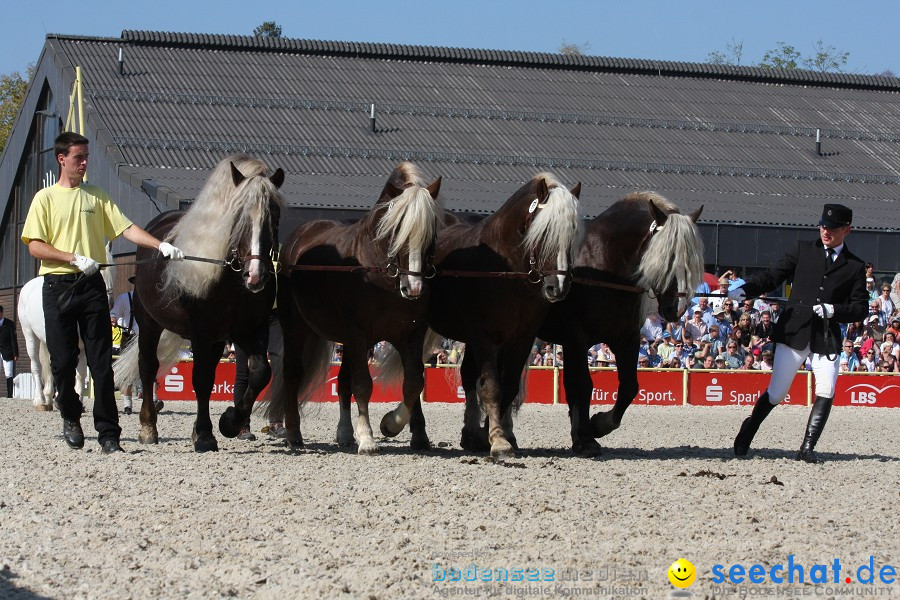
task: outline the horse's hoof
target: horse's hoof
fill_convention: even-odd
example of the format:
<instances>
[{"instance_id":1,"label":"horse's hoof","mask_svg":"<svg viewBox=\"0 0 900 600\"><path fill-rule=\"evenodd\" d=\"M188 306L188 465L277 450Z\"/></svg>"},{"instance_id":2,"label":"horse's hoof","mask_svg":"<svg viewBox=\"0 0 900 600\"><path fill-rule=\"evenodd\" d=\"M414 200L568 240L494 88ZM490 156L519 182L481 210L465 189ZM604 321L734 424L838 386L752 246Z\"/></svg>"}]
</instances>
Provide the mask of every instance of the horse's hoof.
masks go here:
<instances>
[{"instance_id":1,"label":"horse's hoof","mask_svg":"<svg viewBox=\"0 0 900 600\"><path fill-rule=\"evenodd\" d=\"M34 410L40 412L52 412L54 409L52 404L37 404L39 405L34 405Z\"/></svg>"},{"instance_id":2,"label":"horse's hoof","mask_svg":"<svg viewBox=\"0 0 900 600\"><path fill-rule=\"evenodd\" d=\"M358 455L362 455L369 456L376 455L380 452L377 446L373 441L368 441L370 442L361 443L358 448L357 453Z\"/></svg>"},{"instance_id":3,"label":"horse's hoof","mask_svg":"<svg viewBox=\"0 0 900 600\"><path fill-rule=\"evenodd\" d=\"M286 437L284 442L290 451L295 452L300 451L304 449L304 444L302 438L296 439L290 439Z\"/></svg>"},{"instance_id":4,"label":"horse's hoof","mask_svg":"<svg viewBox=\"0 0 900 600\"><path fill-rule=\"evenodd\" d=\"M573 451L577 454L584 457L591 458L599 456L602 454L602 447L594 438L585 438L584 439L573 441Z\"/></svg>"},{"instance_id":5,"label":"horse's hoof","mask_svg":"<svg viewBox=\"0 0 900 600\"><path fill-rule=\"evenodd\" d=\"M603 437L619 428L620 423L614 423L611 410L606 412L598 413L591 417L590 422L593 429L593 434L595 438Z\"/></svg>"},{"instance_id":6,"label":"horse's hoof","mask_svg":"<svg viewBox=\"0 0 900 600\"><path fill-rule=\"evenodd\" d=\"M460 444L463 449L472 452L485 452L491 449L487 439L487 432L486 428L480 428L474 433L463 427Z\"/></svg>"},{"instance_id":7,"label":"horse's hoof","mask_svg":"<svg viewBox=\"0 0 900 600\"><path fill-rule=\"evenodd\" d=\"M142 444L159 444L159 439L158 432L155 426L151 427L152 426L143 425L138 436L138 441Z\"/></svg>"},{"instance_id":8,"label":"horse's hoof","mask_svg":"<svg viewBox=\"0 0 900 600\"><path fill-rule=\"evenodd\" d=\"M395 430L393 429L397 424L392 412L386 413L380 422L380 431L383 436L388 437L396 437L404 428L400 427Z\"/></svg>"},{"instance_id":9,"label":"horse's hoof","mask_svg":"<svg viewBox=\"0 0 900 600\"><path fill-rule=\"evenodd\" d=\"M497 460L511 459L515 457L515 452L511 444L506 440L501 438L493 443L490 450L491 457Z\"/></svg>"},{"instance_id":10,"label":"horse's hoof","mask_svg":"<svg viewBox=\"0 0 900 600\"><path fill-rule=\"evenodd\" d=\"M221 434L227 438L234 438L239 434L241 429L240 425L235 422L235 407L228 407L219 418L219 427Z\"/></svg>"},{"instance_id":11,"label":"horse's hoof","mask_svg":"<svg viewBox=\"0 0 900 600\"><path fill-rule=\"evenodd\" d=\"M427 435L423 434L421 435L413 434L410 444L410 448L415 451L428 451L432 449L432 445Z\"/></svg>"},{"instance_id":12,"label":"horse's hoof","mask_svg":"<svg viewBox=\"0 0 900 600\"><path fill-rule=\"evenodd\" d=\"M195 452L201 453L203 452L214 451L214 452L219 450L216 438L210 434L205 434L201 436L197 436L193 443Z\"/></svg>"},{"instance_id":13,"label":"horse's hoof","mask_svg":"<svg viewBox=\"0 0 900 600\"><path fill-rule=\"evenodd\" d=\"M354 446L356 442L352 429L349 433L343 431L339 429L336 435L336 443L341 447L346 448Z\"/></svg>"}]
</instances>

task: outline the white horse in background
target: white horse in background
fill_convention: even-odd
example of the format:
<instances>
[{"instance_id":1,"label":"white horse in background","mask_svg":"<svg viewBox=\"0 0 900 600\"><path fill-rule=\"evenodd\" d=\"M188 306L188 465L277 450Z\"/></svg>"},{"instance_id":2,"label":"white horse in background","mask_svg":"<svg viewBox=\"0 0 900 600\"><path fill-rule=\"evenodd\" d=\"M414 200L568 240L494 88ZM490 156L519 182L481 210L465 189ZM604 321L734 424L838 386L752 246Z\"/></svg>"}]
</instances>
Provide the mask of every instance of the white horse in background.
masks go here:
<instances>
[{"instance_id":1,"label":"white horse in background","mask_svg":"<svg viewBox=\"0 0 900 600\"><path fill-rule=\"evenodd\" d=\"M49 353L46 343L46 329L42 298L44 276L39 276L25 283L20 292L17 315L24 335L27 354L30 359L33 384L33 404L36 411L52 411L55 392L50 365ZM79 358L76 370L76 389L81 397L85 396L87 377L87 365L82 341L79 335ZM108 306L112 301L115 267L106 267L101 271L107 290ZM107 264L114 263L109 246L107 246Z\"/></svg>"}]
</instances>

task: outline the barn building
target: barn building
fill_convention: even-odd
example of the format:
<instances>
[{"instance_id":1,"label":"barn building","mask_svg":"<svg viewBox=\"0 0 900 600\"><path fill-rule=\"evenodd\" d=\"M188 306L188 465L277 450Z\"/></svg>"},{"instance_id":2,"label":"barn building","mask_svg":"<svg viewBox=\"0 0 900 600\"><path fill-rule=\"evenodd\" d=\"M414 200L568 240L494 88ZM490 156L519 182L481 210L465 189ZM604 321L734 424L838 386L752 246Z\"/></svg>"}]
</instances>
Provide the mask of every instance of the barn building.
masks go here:
<instances>
[{"instance_id":1,"label":"barn building","mask_svg":"<svg viewBox=\"0 0 900 600\"><path fill-rule=\"evenodd\" d=\"M631 190L655 189L689 212L703 205L701 220L708 270L756 269L770 265L795 239L812 237L823 203L838 202L853 208L855 232L849 242L855 253L875 264L878 275L892 277L900 268L900 78L542 53L126 30L117 38L48 34L22 108L0 162L0 197L4 202L0 232L0 302L13 317L18 289L36 274L37 265L18 238L34 192L56 179L53 139L68 124L91 140L90 182L104 187L133 221L143 225L160 212L187 206L215 164L230 153L250 153L287 172L284 193L290 207L282 222L282 237L296 224L312 218L355 219L369 209L396 162L415 161L428 178L444 176L441 198L449 210L489 214L537 172L550 171L569 186L582 182L582 213L593 217ZM113 245L118 260L125 261L135 248L123 239ZM122 292L129 272L122 268L117 286Z\"/></svg>"}]
</instances>

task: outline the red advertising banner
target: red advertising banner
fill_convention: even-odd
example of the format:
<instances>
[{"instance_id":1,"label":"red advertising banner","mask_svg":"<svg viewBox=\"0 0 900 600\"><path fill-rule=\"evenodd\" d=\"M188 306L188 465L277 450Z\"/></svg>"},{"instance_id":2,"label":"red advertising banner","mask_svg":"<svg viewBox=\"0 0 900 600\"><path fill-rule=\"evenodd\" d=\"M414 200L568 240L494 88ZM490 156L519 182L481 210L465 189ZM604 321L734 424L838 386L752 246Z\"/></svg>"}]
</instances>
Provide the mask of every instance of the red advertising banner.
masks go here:
<instances>
[{"instance_id":1,"label":"red advertising banner","mask_svg":"<svg viewBox=\"0 0 900 600\"><path fill-rule=\"evenodd\" d=\"M855 374L840 374L837 379L835 394L834 405L841 406L860 406L900 408L900 377L889 374Z\"/></svg>"},{"instance_id":2,"label":"red advertising banner","mask_svg":"<svg viewBox=\"0 0 900 600\"><path fill-rule=\"evenodd\" d=\"M684 403L683 382L684 372L680 370L638 370L639 391L632 404L640 404L662 406L676 406ZM591 369L591 376L593 384L591 404L614 404L617 398L618 382L618 376L616 370L598 369ZM560 403L565 403L565 394L563 382L563 372L559 375Z\"/></svg>"},{"instance_id":3,"label":"red advertising banner","mask_svg":"<svg viewBox=\"0 0 900 600\"><path fill-rule=\"evenodd\" d=\"M687 404L707 406L737 406L754 404L760 392L768 386L770 371L688 371ZM864 406L900 408L900 376L888 374L854 374L838 375L834 404L838 406ZM671 406L684 404L684 370L638 370L639 390L633 404ZM526 402L552 404L557 390L559 404L565 404L563 371L550 368L530 368L527 375ZM424 397L427 402L465 402L465 396L459 381L457 367L426 368ZM158 379L158 395L161 400L195 400L192 384L193 362L181 362ZM616 370L591 370L593 385L591 404L613 404L617 396L618 380ZM231 402L233 398L235 363L222 362L218 366L211 400ZM789 404L804 405L808 403L810 373L800 371L794 379L785 402ZM311 401L321 402L337 401L337 377L339 365L331 365L326 379ZM402 398L400 384L387 389L376 382L370 402L398 403Z\"/></svg>"},{"instance_id":4,"label":"red advertising banner","mask_svg":"<svg viewBox=\"0 0 900 600\"><path fill-rule=\"evenodd\" d=\"M193 362L181 362L171 368L169 372L159 378L157 394L160 400L196 400L192 385ZM231 362L220 362L217 367L214 385L210 399L214 401L233 401L235 370L235 364ZM339 365L330 365L326 380L310 401L337 401L337 376L339 369ZM402 398L402 393L399 385L388 388L381 386L376 381L370 402L399 402Z\"/></svg>"},{"instance_id":5,"label":"red advertising banner","mask_svg":"<svg viewBox=\"0 0 900 600\"><path fill-rule=\"evenodd\" d=\"M688 395L689 403L693 405L714 406L732 406L753 405L758 397L768 386L772 373L767 371L747 371L726 370L722 371L689 371ZM807 405L808 389L808 374L802 371L794 378L784 403L795 405Z\"/></svg>"}]
</instances>

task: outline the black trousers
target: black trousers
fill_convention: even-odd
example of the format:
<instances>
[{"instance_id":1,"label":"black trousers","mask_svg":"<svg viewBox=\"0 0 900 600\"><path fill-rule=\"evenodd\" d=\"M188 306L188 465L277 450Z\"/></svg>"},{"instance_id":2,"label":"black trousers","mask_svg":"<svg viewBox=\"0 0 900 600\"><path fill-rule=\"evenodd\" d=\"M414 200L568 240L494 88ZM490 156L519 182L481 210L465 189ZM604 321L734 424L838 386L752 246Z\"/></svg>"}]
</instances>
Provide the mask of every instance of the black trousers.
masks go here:
<instances>
[{"instance_id":1,"label":"black trousers","mask_svg":"<svg viewBox=\"0 0 900 600\"><path fill-rule=\"evenodd\" d=\"M64 419L76 421L80 419L80 400L75 389L75 373L79 355L78 340L79 328L84 345L87 363L93 379L94 393L93 417L100 444L109 439L119 440L121 432L115 398L112 365L112 342L108 300L104 282L99 273L89 277L81 275L46 275L43 288L43 305L45 317L48 349L50 355L52 376L57 390L57 402Z\"/></svg>"}]
</instances>

